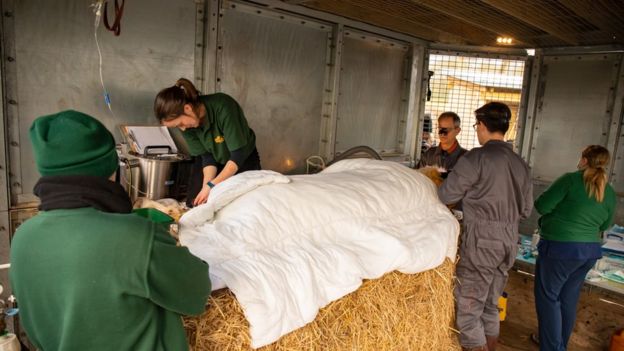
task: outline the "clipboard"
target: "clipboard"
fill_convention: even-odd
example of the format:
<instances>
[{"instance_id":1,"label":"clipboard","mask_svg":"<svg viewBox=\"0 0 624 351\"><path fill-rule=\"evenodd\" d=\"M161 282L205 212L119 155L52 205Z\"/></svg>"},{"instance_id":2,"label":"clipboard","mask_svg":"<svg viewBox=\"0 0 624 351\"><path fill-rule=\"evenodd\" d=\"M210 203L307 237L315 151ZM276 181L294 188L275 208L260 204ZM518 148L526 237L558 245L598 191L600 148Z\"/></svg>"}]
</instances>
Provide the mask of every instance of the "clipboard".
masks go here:
<instances>
[{"instance_id":1,"label":"clipboard","mask_svg":"<svg viewBox=\"0 0 624 351\"><path fill-rule=\"evenodd\" d=\"M177 154L178 150L177 146L168 130L166 126L142 126L122 125L120 128L122 135L133 153L138 155L155 154Z\"/></svg>"}]
</instances>

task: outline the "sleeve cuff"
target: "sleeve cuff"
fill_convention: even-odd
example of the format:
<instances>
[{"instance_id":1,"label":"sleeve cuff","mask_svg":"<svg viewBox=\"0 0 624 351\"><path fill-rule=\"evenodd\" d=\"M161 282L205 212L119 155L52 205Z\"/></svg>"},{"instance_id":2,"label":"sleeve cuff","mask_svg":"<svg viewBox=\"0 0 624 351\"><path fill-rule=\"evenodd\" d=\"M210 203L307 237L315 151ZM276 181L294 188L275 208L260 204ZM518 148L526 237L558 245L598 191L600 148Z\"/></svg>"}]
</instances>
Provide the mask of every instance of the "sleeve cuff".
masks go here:
<instances>
[{"instance_id":1,"label":"sleeve cuff","mask_svg":"<svg viewBox=\"0 0 624 351\"><path fill-rule=\"evenodd\" d=\"M217 166L217 162L216 161L211 153L206 153L201 155L202 161L202 169L203 167L212 166Z\"/></svg>"},{"instance_id":2,"label":"sleeve cuff","mask_svg":"<svg viewBox=\"0 0 624 351\"><path fill-rule=\"evenodd\" d=\"M243 163L244 163L248 155L246 155L242 147L238 149L233 151L230 151L230 160L232 161L240 168Z\"/></svg>"}]
</instances>

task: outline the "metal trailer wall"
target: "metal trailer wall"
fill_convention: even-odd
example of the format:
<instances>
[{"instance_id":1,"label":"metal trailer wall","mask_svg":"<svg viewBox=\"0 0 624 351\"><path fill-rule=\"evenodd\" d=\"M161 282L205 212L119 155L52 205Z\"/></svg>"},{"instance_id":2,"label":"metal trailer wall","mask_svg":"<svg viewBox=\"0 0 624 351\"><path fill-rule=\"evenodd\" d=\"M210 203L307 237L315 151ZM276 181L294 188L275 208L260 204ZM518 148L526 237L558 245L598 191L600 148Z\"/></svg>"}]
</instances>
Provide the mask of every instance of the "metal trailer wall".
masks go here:
<instances>
[{"instance_id":1,"label":"metal trailer wall","mask_svg":"<svg viewBox=\"0 0 624 351\"><path fill-rule=\"evenodd\" d=\"M217 90L234 96L241 105L249 122L257 137L257 144L263 168L275 170L286 173L302 171L305 158L318 153L323 103L323 91L326 78L332 33L331 25L243 5L226 2L222 8L220 17L217 80Z\"/></svg>"},{"instance_id":2,"label":"metal trailer wall","mask_svg":"<svg viewBox=\"0 0 624 351\"><path fill-rule=\"evenodd\" d=\"M598 144L607 147L613 155L609 171L610 181L618 195L618 205L614 223L624 224L624 172L622 158L624 154L624 139L622 135L624 88L623 54L621 50L604 51L598 48L585 50L569 49L538 51L532 70L527 112L522 150L522 155L532 168L534 180L534 197L536 198L556 179L565 173L575 171L582 149L589 144ZM521 224L521 232L528 234L537 228L538 214L534 212L531 217Z\"/></svg>"},{"instance_id":3,"label":"metal trailer wall","mask_svg":"<svg viewBox=\"0 0 624 351\"><path fill-rule=\"evenodd\" d=\"M118 135L116 128L121 124L155 124L152 109L155 93L166 86L170 86L181 76L192 76L194 71L195 5L192 1L157 1L139 0L126 3L120 36L116 37L101 24L98 33L102 57L102 73L112 104L114 115L107 109L100 80L98 51L94 35L94 14L89 1L2 1L5 12L13 13L9 20L6 16L3 31L5 44L12 53L13 61L6 64L7 84L5 93L9 102L7 112L10 149L11 198L13 206L35 201L32 189L39 176L36 170L28 137L28 129L36 117L66 109L76 109L95 116Z\"/></svg>"},{"instance_id":4,"label":"metal trailer wall","mask_svg":"<svg viewBox=\"0 0 624 351\"><path fill-rule=\"evenodd\" d=\"M410 84L412 56L408 53L413 46L408 42L349 27L330 18L326 21L317 19L325 17L305 12L297 14L286 13L279 3L280 8L267 8L235 1L225 1L220 5L216 59L216 89L234 96L241 104L252 127L258 136L258 145L263 167L286 173L301 173L304 169L304 160L311 155L321 155L329 159L351 147L359 145L371 146L383 154L409 156L411 152L405 142L410 140L406 127L409 117L410 102L409 95L413 90ZM207 48L207 56L212 56L211 49Z\"/></svg>"},{"instance_id":5,"label":"metal trailer wall","mask_svg":"<svg viewBox=\"0 0 624 351\"><path fill-rule=\"evenodd\" d=\"M0 101L0 134L2 137L2 141L0 144L0 264L8 263L9 259L10 226L9 211L9 202L7 178L8 174L8 164L7 160L5 136L6 134L5 123L4 78L3 74L6 54L3 48L3 40L0 39L0 96L3 97ZM8 270L0 270L0 284L6 287L8 280ZM2 4L0 1L0 28L2 28L2 24L4 20L4 13ZM7 292L0 293L0 298L5 299L9 294L10 290L6 288Z\"/></svg>"},{"instance_id":6,"label":"metal trailer wall","mask_svg":"<svg viewBox=\"0 0 624 351\"><path fill-rule=\"evenodd\" d=\"M112 100L115 117L105 108L99 76L99 62L94 39L94 16L88 4L64 0L55 2L2 0L3 97L2 126L8 126L7 137L0 150L0 185L4 182L0 204L0 240L6 241L2 228L10 230L13 216L17 225L25 216L18 209L33 203L32 188L37 177L27 136L28 127L36 116L68 108L78 109L99 117L111 130L123 123L154 124L151 108L156 92L182 76L190 78L206 92L224 91L240 101L258 137L264 167L286 172L300 171L306 155L320 154L330 159L338 152L359 143L368 144L389 154L408 155L413 161L419 153L426 86L427 44L416 39L335 16L271 0L256 0L253 4L236 1L177 2L136 0L127 4L120 38L100 28L99 36L103 57L103 76ZM527 65L524 86L528 86L521 104L521 154L534 168L536 198L557 175L574 169L581 148L588 143L606 144L616 156L610 178L620 196L616 222L623 223L624 155L622 132L622 103L624 92L621 52L592 52L540 51ZM498 52L489 48L438 47L444 50ZM522 232L528 232L536 227L535 216L522 224ZM9 217L10 208L17 214Z\"/></svg>"},{"instance_id":7,"label":"metal trailer wall","mask_svg":"<svg viewBox=\"0 0 624 351\"><path fill-rule=\"evenodd\" d=\"M337 117L336 150L340 152L359 145L368 145L382 154L403 154L404 148L403 144L406 122L407 87L405 83L409 81L407 68L409 64L407 43L389 41L357 31L348 30L344 33Z\"/></svg>"},{"instance_id":8,"label":"metal trailer wall","mask_svg":"<svg viewBox=\"0 0 624 351\"><path fill-rule=\"evenodd\" d=\"M265 7L228 1L189 2L136 1L126 4L120 37L115 37L100 24L98 34L103 59L102 76L112 101L113 114L106 108L99 73L99 57L94 35L94 14L88 4L65 1L52 2L3 0L2 4L11 19L3 25L3 39L11 60L5 67L9 157L11 206L32 206L36 201L32 189L39 176L36 170L27 132L32 121L38 116L69 108L80 110L97 117L118 136L117 127L122 124L154 124L152 105L155 94L164 87L172 85L178 77L189 77L207 93L221 91L230 94L240 102L258 138L258 147L265 168L288 173L303 171L305 157L320 154L331 160L336 153L358 144L366 144L393 155L413 156L418 121L413 120L420 107L420 85L412 83L420 79L419 56L413 59L412 52L423 52L424 45L417 40L382 30L332 16L325 23L316 12L293 15L284 11L285 4L278 1L280 8L271 8L271 0ZM168 17L167 26L158 18ZM388 122L379 124L381 116Z\"/></svg>"},{"instance_id":9,"label":"metal trailer wall","mask_svg":"<svg viewBox=\"0 0 624 351\"><path fill-rule=\"evenodd\" d=\"M196 4L190 1L179 2L138 0L126 3L120 36L116 37L101 24L98 33L102 57L102 74L112 101L113 115L105 105L100 81L99 58L94 35L95 17L89 1L22 1L2 0L0 4L2 11L1 33L2 67L0 71L2 99L0 131L3 136L0 151L0 264L9 261L10 237L19 224L34 215L33 205L36 199L32 194L32 189L39 176L34 164L28 133L29 126L36 117L70 108L86 112L96 117L118 136L117 127L124 123L155 124L152 109L155 93L181 76L193 76L194 70ZM6 269L0 272L0 282L5 288L0 297L5 300L11 292ZM174 25L163 25L162 18L169 18Z\"/></svg>"},{"instance_id":10,"label":"metal trailer wall","mask_svg":"<svg viewBox=\"0 0 624 351\"><path fill-rule=\"evenodd\" d=\"M305 157L318 153L331 160L343 145L367 144L391 154L414 159L420 145L418 136L425 102L420 90L426 85L426 43L417 39L339 17L271 0L260 0L251 4L238 1L133 1L126 4L119 38L115 37L100 24L97 34L102 55L102 77L112 102L113 113L107 109L101 84L98 50L95 40L95 16L89 2L32 0L28 1L0 0L2 11L2 124L0 130L6 137L0 147L0 244L0 263L7 261L10 236L19 224L35 214L36 199L31 190L39 177L28 138L28 130L35 117L70 108L86 112L101 120L119 139L118 126L122 124L156 124L152 110L154 96L160 89L172 85L178 77L188 77L206 93L221 91L231 94L240 102L258 136L258 145L264 167L284 172L302 172ZM376 100L376 112L373 116L365 105ZM7 286L6 276L0 271L0 282ZM381 117L391 122L378 124ZM369 85L365 91L359 91L363 84ZM11 292L7 288L0 298Z\"/></svg>"}]
</instances>

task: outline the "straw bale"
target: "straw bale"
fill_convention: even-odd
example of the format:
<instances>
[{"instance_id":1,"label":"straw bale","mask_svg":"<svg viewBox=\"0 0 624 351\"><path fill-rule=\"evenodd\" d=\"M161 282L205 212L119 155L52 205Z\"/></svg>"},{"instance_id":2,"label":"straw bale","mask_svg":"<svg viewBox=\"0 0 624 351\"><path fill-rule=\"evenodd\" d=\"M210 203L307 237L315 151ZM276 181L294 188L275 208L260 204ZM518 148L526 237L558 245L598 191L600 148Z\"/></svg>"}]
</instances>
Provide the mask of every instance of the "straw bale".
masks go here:
<instances>
[{"instance_id":1,"label":"straw bale","mask_svg":"<svg viewBox=\"0 0 624 351\"><path fill-rule=\"evenodd\" d=\"M276 342L258 349L262 351L277 350L281 351L292 350L373 350L378 351L401 350L459 350L455 330L451 327L454 316L454 303L452 291L454 283L454 264L448 259L435 269L413 275L391 272L378 279L365 281L358 290L330 304L321 310L313 322L286 335ZM185 318L185 325L192 351L212 350L227 351L250 350L249 326L235 297L227 288L212 293L206 311L202 316Z\"/></svg>"}]
</instances>

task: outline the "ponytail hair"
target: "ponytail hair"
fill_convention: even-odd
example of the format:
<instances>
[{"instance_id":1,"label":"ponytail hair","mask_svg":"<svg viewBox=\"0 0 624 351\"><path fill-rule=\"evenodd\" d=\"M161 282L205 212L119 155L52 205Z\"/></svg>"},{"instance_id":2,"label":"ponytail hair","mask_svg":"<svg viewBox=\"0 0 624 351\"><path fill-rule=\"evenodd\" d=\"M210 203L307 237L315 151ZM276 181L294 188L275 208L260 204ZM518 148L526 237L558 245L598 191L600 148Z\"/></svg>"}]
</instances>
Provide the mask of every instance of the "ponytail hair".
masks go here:
<instances>
[{"instance_id":1,"label":"ponytail hair","mask_svg":"<svg viewBox=\"0 0 624 351\"><path fill-rule=\"evenodd\" d=\"M607 182L607 174L605 169L609 162L610 155L608 150L602 146L598 145L590 145L585 148L582 153L582 157L587 160L587 164L583 170L583 180L589 197L594 197L598 202L602 202L604 199L604 194Z\"/></svg>"},{"instance_id":2,"label":"ponytail hair","mask_svg":"<svg viewBox=\"0 0 624 351\"><path fill-rule=\"evenodd\" d=\"M183 114L185 105L190 104L197 115L198 113L199 101L198 99L199 93L191 81L185 78L181 78L176 81L175 85L161 90L157 95L154 102L154 112L157 119L162 122L165 119L178 117L179 115Z\"/></svg>"}]
</instances>

